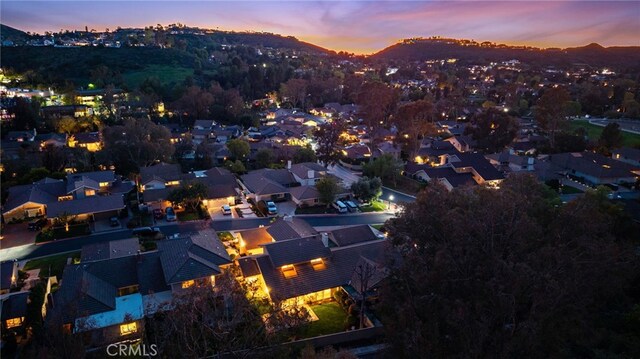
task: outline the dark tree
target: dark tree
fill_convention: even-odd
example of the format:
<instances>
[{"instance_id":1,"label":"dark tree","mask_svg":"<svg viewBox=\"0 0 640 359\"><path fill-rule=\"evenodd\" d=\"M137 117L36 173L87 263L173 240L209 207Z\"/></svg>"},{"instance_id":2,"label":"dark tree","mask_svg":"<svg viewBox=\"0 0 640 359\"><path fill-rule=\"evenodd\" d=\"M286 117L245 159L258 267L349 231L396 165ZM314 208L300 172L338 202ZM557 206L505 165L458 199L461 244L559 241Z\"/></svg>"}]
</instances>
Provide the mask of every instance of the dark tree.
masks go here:
<instances>
[{"instance_id":1,"label":"dark tree","mask_svg":"<svg viewBox=\"0 0 640 359\"><path fill-rule=\"evenodd\" d=\"M371 201L379 198L382 194L382 182L379 177L375 177L371 178L365 176L360 178L357 182L352 182L351 189L356 198L357 198L364 202L371 202Z\"/></svg>"},{"instance_id":2,"label":"dark tree","mask_svg":"<svg viewBox=\"0 0 640 359\"><path fill-rule=\"evenodd\" d=\"M433 112L434 111L433 104L428 100L418 100L401 106L396 115L396 122L398 126L400 136L399 137L402 141L406 142L408 151L412 158L416 156L419 149L425 136L436 131L434 122L435 118Z\"/></svg>"},{"instance_id":3,"label":"dark tree","mask_svg":"<svg viewBox=\"0 0 640 359\"><path fill-rule=\"evenodd\" d=\"M466 131L478 142L478 148L491 153L499 152L506 146L510 144L517 135L518 125L514 119L506 113L494 108L484 110L481 114L474 117L472 126L467 127Z\"/></svg>"},{"instance_id":4,"label":"dark tree","mask_svg":"<svg viewBox=\"0 0 640 359\"><path fill-rule=\"evenodd\" d=\"M386 223L390 238L405 258L402 265L391 274L381 288L381 313L392 352L398 357L421 357L426 353L435 358L446 357L586 357L609 356L635 357L640 353L640 335L636 328L638 320L632 318L640 299L637 287L640 277L634 233L638 233L637 225L623 215L620 207L607 199L605 190L589 191L583 196L565 205L545 186L529 175L515 175L506 179L499 190L481 188L447 191L438 185L430 186L419 194L416 203L407 204L400 216Z\"/></svg>"},{"instance_id":5,"label":"dark tree","mask_svg":"<svg viewBox=\"0 0 640 359\"><path fill-rule=\"evenodd\" d=\"M270 166L274 161L275 160L275 156L272 150L268 148L262 148L257 151L257 152L255 156L256 168L260 169L261 168L265 168Z\"/></svg>"},{"instance_id":6,"label":"dark tree","mask_svg":"<svg viewBox=\"0 0 640 359\"><path fill-rule=\"evenodd\" d=\"M317 159L315 151L309 146L302 148L296 150L293 155L293 163L315 162L318 160Z\"/></svg>"},{"instance_id":7,"label":"dark tree","mask_svg":"<svg viewBox=\"0 0 640 359\"><path fill-rule=\"evenodd\" d=\"M618 123L611 122L606 125L601 134L599 140L599 145L609 151L613 149L621 146L623 142L622 132Z\"/></svg>"},{"instance_id":8,"label":"dark tree","mask_svg":"<svg viewBox=\"0 0 640 359\"><path fill-rule=\"evenodd\" d=\"M564 128L567 123L567 104L571 99L569 92L562 87L555 87L547 90L538 101L535 111L535 115L536 119L542 128L549 133L551 147L555 147L555 137L556 133Z\"/></svg>"},{"instance_id":9,"label":"dark tree","mask_svg":"<svg viewBox=\"0 0 640 359\"><path fill-rule=\"evenodd\" d=\"M334 164L341 158L341 152L339 148L341 134L345 131L346 125L344 121L340 119L335 119L331 122L328 122L319 126L314 132L318 147L317 147L316 152L318 160L326 166Z\"/></svg>"},{"instance_id":10,"label":"dark tree","mask_svg":"<svg viewBox=\"0 0 640 359\"><path fill-rule=\"evenodd\" d=\"M399 93L397 89L392 88L381 82L366 82L360 89L357 99L357 103L360 107L360 111L366 123L370 128L375 129L387 124L389 119L393 114L397 107L399 99Z\"/></svg>"}]
</instances>

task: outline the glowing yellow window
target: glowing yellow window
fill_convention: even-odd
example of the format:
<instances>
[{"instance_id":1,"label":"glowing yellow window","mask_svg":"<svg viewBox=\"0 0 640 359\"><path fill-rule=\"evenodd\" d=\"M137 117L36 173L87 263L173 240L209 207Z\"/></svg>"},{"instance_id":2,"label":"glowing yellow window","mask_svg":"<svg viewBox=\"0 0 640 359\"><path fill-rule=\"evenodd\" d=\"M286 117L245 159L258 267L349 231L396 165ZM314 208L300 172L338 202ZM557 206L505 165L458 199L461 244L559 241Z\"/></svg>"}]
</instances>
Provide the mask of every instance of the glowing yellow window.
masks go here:
<instances>
[{"instance_id":1,"label":"glowing yellow window","mask_svg":"<svg viewBox=\"0 0 640 359\"><path fill-rule=\"evenodd\" d=\"M165 183L165 186L172 186L179 185L180 183L180 182L176 180L177 181L169 181Z\"/></svg>"},{"instance_id":2,"label":"glowing yellow window","mask_svg":"<svg viewBox=\"0 0 640 359\"><path fill-rule=\"evenodd\" d=\"M326 267L322 259L323 258L319 258L311 260L311 264L315 271L316 270L322 270L326 268Z\"/></svg>"},{"instance_id":3,"label":"glowing yellow window","mask_svg":"<svg viewBox=\"0 0 640 359\"><path fill-rule=\"evenodd\" d=\"M96 193L94 189L85 189L85 196L94 196Z\"/></svg>"},{"instance_id":4,"label":"glowing yellow window","mask_svg":"<svg viewBox=\"0 0 640 359\"><path fill-rule=\"evenodd\" d=\"M298 276L294 266L292 265L286 265L281 267L282 272L285 277L286 278L290 278Z\"/></svg>"},{"instance_id":5,"label":"glowing yellow window","mask_svg":"<svg viewBox=\"0 0 640 359\"><path fill-rule=\"evenodd\" d=\"M184 289L192 287L195 283L195 281L193 280L187 280L189 281L182 282L182 288Z\"/></svg>"},{"instance_id":6,"label":"glowing yellow window","mask_svg":"<svg viewBox=\"0 0 640 359\"><path fill-rule=\"evenodd\" d=\"M101 187L105 187L109 186L109 182L100 182L99 185Z\"/></svg>"},{"instance_id":7,"label":"glowing yellow window","mask_svg":"<svg viewBox=\"0 0 640 359\"><path fill-rule=\"evenodd\" d=\"M24 319L24 317L20 317L18 318L14 318L6 320L6 324L7 328L11 328L20 326L22 323Z\"/></svg>"},{"instance_id":8,"label":"glowing yellow window","mask_svg":"<svg viewBox=\"0 0 640 359\"><path fill-rule=\"evenodd\" d=\"M138 332L137 331L137 323L135 322L131 322L133 323L129 323L120 325L120 335L122 336L134 333Z\"/></svg>"}]
</instances>

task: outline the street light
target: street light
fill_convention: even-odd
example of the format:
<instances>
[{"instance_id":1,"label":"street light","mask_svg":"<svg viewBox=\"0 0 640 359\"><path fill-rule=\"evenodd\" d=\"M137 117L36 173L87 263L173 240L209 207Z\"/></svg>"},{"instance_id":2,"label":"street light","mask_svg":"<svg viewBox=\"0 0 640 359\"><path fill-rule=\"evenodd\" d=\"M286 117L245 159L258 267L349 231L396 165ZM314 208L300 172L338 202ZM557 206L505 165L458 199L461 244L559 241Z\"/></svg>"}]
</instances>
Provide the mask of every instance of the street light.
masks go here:
<instances>
[{"instance_id":1,"label":"street light","mask_svg":"<svg viewBox=\"0 0 640 359\"><path fill-rule=\"evenodd\" d=\"M390 209L391 205L391 201L393 201L394 197L393 195L389 195L388 199L389 203L388 205L388 209Z\"/></svg>"}]
</instances>

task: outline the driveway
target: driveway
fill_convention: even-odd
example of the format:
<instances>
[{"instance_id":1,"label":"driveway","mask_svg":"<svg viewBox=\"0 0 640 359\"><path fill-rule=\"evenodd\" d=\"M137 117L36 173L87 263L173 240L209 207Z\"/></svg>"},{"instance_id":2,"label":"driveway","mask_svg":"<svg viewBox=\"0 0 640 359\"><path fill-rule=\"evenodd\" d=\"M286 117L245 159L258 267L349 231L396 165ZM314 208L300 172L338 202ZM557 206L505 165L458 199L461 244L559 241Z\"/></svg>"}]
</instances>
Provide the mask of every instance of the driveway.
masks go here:
<instances>
[{"instance_id":1,"label":"driveway","mask_svg":"<svg viewBox=\"0 0 640 359\"><path fill-rule=\"evenodd\" d=\"M295 211L297 207L297 205L292 201L287 201L283 202L279 202L275 203L278 211L278 215L280 216L284 216L286 215L291 216L295 215Z\"/></svg>"},{"instance_id":2,"label":"driveway","mask_svg":"<svg viewBox=\"0 0 640 359\"><path fill-rule=\"evenodd\" d=\"M108 219L104 219L96 221L95 221L92 226L93 231L96 232L104 232L118 230L123 228L122 223L122 222L119 218L118 222L119 222L118 226L111 226L110 220Z\"/></svg>"},{"instance_id":3,"label":"driveway","mask_svg":"<svg viewBox=\"0 0 640 359\"><path fill-rule=\"evenodd\" d=\"M0 247L4 249L14 247L31 244L35 243L35 238L38 231L28 231L28 222L23 222L25 223L9 224L5 225L2 231L2 238L0 242Z\"/></svg>"}]
</instances>

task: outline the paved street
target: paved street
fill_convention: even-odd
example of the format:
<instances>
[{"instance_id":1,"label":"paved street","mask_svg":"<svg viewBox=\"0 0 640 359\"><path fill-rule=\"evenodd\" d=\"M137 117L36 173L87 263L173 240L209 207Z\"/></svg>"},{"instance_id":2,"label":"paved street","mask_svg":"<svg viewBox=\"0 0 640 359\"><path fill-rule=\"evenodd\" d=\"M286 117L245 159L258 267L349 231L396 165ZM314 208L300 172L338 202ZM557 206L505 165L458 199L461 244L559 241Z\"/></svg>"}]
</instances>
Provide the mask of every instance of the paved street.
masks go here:
<instances>
[{"instance_id":1,"label":"paved street","mask_svg":"<svg viewBox=\"0 0 640 359\"><path fill-rule=\"evenodd\" d=\"M10 248L0 249L0 261L17 259L21 260L41 257L61 253L80 250L83 245L128 238L132 237L132 231L127 229L111 232L38 244L32 244ZM252 219L221 220L217 221L197 221L178 224L174 223L160 226L161 231L167 236L177 233L193 233L211 226L218 231L237 230L255 228L269 223L273 218L256 218ZM379 224L394 216L388 213L366 213L364 214L318 215L298 216L308 221L311 226L332 226L366 224Z\"/></svg>"}]
</instances>

